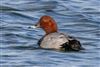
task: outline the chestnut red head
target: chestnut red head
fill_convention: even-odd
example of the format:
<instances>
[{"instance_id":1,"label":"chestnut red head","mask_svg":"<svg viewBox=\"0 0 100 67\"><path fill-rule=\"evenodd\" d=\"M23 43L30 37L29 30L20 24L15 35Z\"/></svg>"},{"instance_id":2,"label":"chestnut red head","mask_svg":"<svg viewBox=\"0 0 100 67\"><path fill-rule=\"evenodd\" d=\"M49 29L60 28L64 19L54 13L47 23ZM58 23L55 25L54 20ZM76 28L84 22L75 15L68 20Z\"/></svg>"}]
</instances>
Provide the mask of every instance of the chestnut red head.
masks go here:
<instances>
[{"instance_id":1,"label":"chestnut red head","mask_svg":"<svg viewBox=\"0 0 100 67\"><path fill-rule=\"evenodd\" d=\"M57 32L57 25L55 21L52 17L48 16L42 16L39 21L35 26L38 27L42 28L46 33L47 34Z\"/></svg>"}]
</instances>

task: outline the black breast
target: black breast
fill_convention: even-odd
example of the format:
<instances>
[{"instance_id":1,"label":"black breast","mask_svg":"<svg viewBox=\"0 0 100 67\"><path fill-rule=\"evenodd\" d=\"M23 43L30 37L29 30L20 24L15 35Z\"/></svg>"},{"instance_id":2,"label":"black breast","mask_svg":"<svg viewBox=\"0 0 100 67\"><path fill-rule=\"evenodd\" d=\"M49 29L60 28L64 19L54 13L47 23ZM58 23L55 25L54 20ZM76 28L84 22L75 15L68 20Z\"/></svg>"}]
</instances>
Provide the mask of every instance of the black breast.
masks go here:
<instances>
[{"instance_id":1,"label":"black breast","mask_svg":"<svg viewBox=\"0 0 100 67\"><path fill-rule=\"evenodd\" d=\"M44 36L41 38L40 39L37 44L40 46L40 45L42 41L45 36Z\"/></svg>"}]
</instances>

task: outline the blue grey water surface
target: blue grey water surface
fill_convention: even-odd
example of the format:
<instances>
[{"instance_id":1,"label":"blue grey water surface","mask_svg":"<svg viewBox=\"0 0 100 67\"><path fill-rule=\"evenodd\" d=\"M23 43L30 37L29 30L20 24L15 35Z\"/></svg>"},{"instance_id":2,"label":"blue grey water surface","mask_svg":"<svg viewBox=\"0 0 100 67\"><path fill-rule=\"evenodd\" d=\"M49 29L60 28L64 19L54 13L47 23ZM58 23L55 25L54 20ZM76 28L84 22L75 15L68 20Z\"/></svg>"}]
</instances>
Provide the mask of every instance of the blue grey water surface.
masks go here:
<instances>
[{"instance_id":1,"label":"blue grey water surface","mask_svg":"<svg viewBox=\"0 0 100 67\"><path fill-rule=\"evenodd\" d=\"M100 0L1 0L0 3L0 66L3 67L100 67ZM36 49L36 47L38 47L37 41L45 34L43 30L39 29L29 29L28 27L37 22L38 22L39 18L44 15L49 15L53 17L56 21L58 25L60 33L61 32L63 32L72 36L76 37L82 44L82 46L86 49L79 52L64 52L49 50L40 49Z\"/></svg>"}]
</instances>

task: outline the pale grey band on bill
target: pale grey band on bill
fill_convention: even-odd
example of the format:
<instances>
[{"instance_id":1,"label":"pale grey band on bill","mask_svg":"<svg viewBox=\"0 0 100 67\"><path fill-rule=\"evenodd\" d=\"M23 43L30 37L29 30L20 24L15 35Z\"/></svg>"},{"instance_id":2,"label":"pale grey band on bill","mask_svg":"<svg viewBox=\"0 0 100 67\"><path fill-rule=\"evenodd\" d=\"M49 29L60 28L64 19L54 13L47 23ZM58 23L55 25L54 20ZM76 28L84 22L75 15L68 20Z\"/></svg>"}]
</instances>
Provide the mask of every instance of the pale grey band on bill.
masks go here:
<instances>
[{"instance_id":1,"label":"pale grey band on bill","mask_svg":"<svg viewBox=\"0 0 100 67\"><path fill-rule=\"evenodd\" d=\"M32 26L30 27L32 28L36 28L38 27L34 25Z\"/></svg>"}]
</instances>

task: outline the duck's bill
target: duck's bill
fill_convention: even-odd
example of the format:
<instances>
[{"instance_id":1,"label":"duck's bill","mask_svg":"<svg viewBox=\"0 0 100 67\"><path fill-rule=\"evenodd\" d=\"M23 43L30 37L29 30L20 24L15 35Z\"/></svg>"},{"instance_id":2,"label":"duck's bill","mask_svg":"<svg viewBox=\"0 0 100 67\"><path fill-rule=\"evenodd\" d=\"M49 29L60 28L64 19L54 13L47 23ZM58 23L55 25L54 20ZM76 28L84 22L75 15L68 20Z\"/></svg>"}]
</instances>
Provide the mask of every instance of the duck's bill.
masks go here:
<instances>
[{"instance_id":1,"label":"duck's bill","mask_svg":"<svg viewBox=\"0 0 100 67\"><path fill-rule=\"evenodd\" d=\"M31 28L40 28L40 24L38 24L40 23L36 24L30 27Z\"/></svg>"},{"instance_id":2,"label":"duck's bill","mask_svg":"<svg viewBox=\"0 0 100 67\"><path fill-rule=\"evenodd\" d=\"M30 28L39 28L37 26L33 25L34 26L30 26Z\"/></svg>"}]
</instances>

